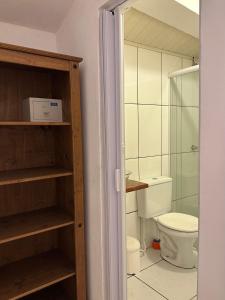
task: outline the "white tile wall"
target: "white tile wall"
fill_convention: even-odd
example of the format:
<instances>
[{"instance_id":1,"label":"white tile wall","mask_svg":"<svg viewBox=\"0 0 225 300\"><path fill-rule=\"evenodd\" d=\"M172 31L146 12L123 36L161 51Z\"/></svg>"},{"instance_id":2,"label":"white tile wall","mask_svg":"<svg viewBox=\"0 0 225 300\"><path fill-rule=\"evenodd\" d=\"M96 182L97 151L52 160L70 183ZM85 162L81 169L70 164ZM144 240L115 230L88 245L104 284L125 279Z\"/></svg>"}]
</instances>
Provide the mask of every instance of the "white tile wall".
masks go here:
<instances>
[{"instance_id":1,"label":"white tile wall","mask_svg":"<svg viewBox=\"0 0 225 300\"><path fill-rule=\"evenodd\" d=\"M165 105L169 105L169 96L170 90L169 85L168 74L175 71L180 70L182 67L182 58L176 56L165 54L163 52L162 57L162 104Z\"/></svg>"},{"instance_id":2,"label":"white tile wall","mask_svg":"<svg viewBox=\"0 0 225 300\"><path fill-rule=\"evenodd\" d=\"M140 218L138 216L137 212L132 212L134 213L127 213L126 216L126 231L127 235L131 236L140 240Z\"/></svg>"},{"instance_id":3,"label":"white tile wall","mask_svg":"<svg viewBox=\"0 0 225 300\"><path fill-rule=\"evenodd\" d=\"M189 133L187 125L189 116L197 119L196 114L187 107L180 108L182 105L187 106L198 106L198 99L194 96L199 92L192 89L192 97L188 100L187 96L191 87L187 85L182 93L182 83L181 78L174 79L174 85L177 89L170 96L170 84L168 78L168 73L181 69L183 67L188 67L192 65L192 60L173 55L169 55L164 53L126 45L124 50L125 56L125 63L124 78L125 89L124 93L125 101L125 130L126 162L126 169L132 171L131 179L137 180L155 176L165 176L174 175L174 186L173 199L180 199L184 196L191 199L178 204L174 200L172 205L179 210L193 208L192 194L188 196L184 187L184 195L180 194L182 183L187 190L191 183L187 181L185 175L189 172L188 165L191 159L181 155L182 149L186 149L187 145L181 138L182 134L188 135L194 145L197 140ZM140 239L140 219L137 214L137 207L136 192L126 194L126 208L127 216L126 220L127 228L127 234ZM154 234L154 229L151 223L146 223L147 232L151 231L145 239L150 240ZM170 118L174 119L176 125L181 123L183 117L183 127L179 126L169 129L169 123ZM169 144L169 130L175 130L173 135L174 139ZM170 165L170 149L174 153L171 157L172 167ZM181 175L182 166L182 162L186 167ZM192 183L192 191L194 191L193 181Z\"/></svg>"},{"instance_id":4,"label":"white tile wall","mask_svg":"<svg viewBox=\"0 0 225 300\"><path fill-rule=\"evenodd\" d=\"M162 123L161 120L161 106L151 105L139 105L139 156L142 157L161 155L161 139L162 141L161 134Z\"/></svg>"},{"instance_id":5,"label":"white tile wall","mask_svg":"<svg viewBox=\"0 0 225 300\"><path fill-rule=\"evenodd\" d=\"M162 106L162 155L169 154L169 123L170 111L169 106Z\"/></svg>"},{"instance_id":6,"label":"white tile wall","mask_svg":"<svg viewBox=\"0 0 225 300\"><path fill-rule=\"evenodd\" d=\"M125 45L124 50L124 97L125 103L137 103L137 47L132 46L128 45Z\"/></svg>"},{"instance_id":7,"label":"white tile wall","mask_svg":"<svg viewBox=\"0 0 225 300\"><path fill-rule=\"evenodd\" d=\"M192 151L191 146L193 145L198 147L199 143L199 110L198 108L190 107L182 107L182 121L181 125L182 129L182 152L188 152Z\"/></svg>"},{"instance_id":8,"label":"white tile wall","mask_svg":"<svg viewBox=\"0 0 225 300\"><path fill-rule=\"evenodd\" d=\"M137 158L138 156L138 110L137 105L131 104L125 104L125 152L126 158Z\"/></svg>"},{"instance_id":9,"label":"white tile wall","mask_svg":"<svg viewBox=\"0 0 225 300\"><path fill-rule=\"evenodd\" d=\"M152 157L140 158L139 160L140 176L140 180L143 180L148 178L153 177L161 176L161 167L162 160L161 156L154 156L156 157Z\"/></svg>"},{"instance_id":10,"label":"white tile wall","mask_svg":"<svg viewBox=\"0 0 225 300\"><path fill-rule=\"evenodd\" d=\"M174 210L177 212L189 214L193 215L197 217L198 217L198 195L193 195L195 196L192 196L184 198L174 201Z\"/></svg>"},{"instance_id":11,"label":"white tile wall","mask_svg":"<svg viewBox=\"0 0 225 300\"><path fill-rule=\"evenodd\" d=\"M141 104L156 104L161 105L161 53L140 48L138 50L138 102Z\"/></svg>"},{"instance_id":12,"label":"white tile wall","mask_svg":"<svg viewBox=\"0 0 225 300\"><path fill-rule=\"evenodd\" d=\"M189 73L182 76L182 105L185 106L194 106L198 107L199 105L199 84L196 84L196 82L199 82L199 72L192 72L194 73Z\"/></svg>"},{"instance_id":13,"label":"white tile wall","mask_svg":"<svg viewBox=\"0 0 225 300\"><path fill-rule=\"evenodd\" d=\"M182 153L182 198L198 194L199 176L199 163L198 165L199 157L199 153L197 152L192 152L188 153Z\"/></svg>"},{"instance_id":14,"label":"white tile wall","mask_svg":"<svg viewBox=\"0 0 225 300\"><path fill-rule=\"evenodd\" d=\"M169 155L163 155L162 158L162 176L168 176L166 177L170 176L170 159Z\"/></svg>"}]
</instances>

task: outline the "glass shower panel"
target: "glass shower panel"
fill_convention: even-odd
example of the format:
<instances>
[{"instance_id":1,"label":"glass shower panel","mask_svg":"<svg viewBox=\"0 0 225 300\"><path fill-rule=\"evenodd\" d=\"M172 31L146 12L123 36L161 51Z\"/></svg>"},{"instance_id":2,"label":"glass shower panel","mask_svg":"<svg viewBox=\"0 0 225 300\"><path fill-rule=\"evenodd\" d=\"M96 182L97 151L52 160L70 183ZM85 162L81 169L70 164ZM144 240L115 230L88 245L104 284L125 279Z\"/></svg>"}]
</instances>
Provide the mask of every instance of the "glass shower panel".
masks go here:
<instances>
[{"instance_id":1,"label":"glass shower panel","mask_svg":"<svg viewBox=\"0 0 225 300\"><path fill-rule=\"evenodd\" d=\"M182 70L179 74L170 78L170 174L173 179L173 211L185 213L198 216L199 183L199 72L197 70L182 74Z\"/></svg>"}]
</instances>

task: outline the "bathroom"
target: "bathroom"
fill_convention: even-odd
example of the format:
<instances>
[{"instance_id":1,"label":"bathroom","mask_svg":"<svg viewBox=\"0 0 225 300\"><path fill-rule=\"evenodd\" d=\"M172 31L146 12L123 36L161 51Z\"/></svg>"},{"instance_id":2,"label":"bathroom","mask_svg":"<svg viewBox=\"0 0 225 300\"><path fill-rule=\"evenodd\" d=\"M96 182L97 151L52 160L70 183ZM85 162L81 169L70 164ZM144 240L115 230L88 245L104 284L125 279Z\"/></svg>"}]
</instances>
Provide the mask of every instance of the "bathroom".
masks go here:
<instances>
[{"instance_id":1,"label":"bathroom","mask_svg":"<svg viewBox=\"0 0 225 300\"><path fill-rule=\"evenodd\" d=\"M131 8L124 13L124 100L125 124L125 163L127 192L126 197L127 270L127 300L145 299L158 300L162 299L177 300L197 300L197 292L199 192L199 14L199 4L197 0L188 3L195 3L194 7L188 7L179 1L140 0L133 3Z\"/></svg>"}]
</instances>

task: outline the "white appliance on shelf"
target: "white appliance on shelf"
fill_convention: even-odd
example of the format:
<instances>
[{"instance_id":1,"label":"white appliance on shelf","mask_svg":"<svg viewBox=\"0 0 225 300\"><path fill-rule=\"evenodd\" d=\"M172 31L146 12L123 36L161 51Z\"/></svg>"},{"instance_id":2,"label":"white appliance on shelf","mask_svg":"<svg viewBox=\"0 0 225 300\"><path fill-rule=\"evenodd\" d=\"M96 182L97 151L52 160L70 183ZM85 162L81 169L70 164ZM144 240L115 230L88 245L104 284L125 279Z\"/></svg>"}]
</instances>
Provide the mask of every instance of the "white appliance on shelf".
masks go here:
<instances>
[{"instance_id":1,"label":"white appliance on shelf","mask_svg":"<svg viewBox=\"0 0 225 300\"><path fill-rule=\"evenodd\" d=\"M62 107L62 100L58 99L38 98L30 97L23 100L23 120L25 121L38 122L62 122L63 120Z\"/></svg>"}]
</instances>

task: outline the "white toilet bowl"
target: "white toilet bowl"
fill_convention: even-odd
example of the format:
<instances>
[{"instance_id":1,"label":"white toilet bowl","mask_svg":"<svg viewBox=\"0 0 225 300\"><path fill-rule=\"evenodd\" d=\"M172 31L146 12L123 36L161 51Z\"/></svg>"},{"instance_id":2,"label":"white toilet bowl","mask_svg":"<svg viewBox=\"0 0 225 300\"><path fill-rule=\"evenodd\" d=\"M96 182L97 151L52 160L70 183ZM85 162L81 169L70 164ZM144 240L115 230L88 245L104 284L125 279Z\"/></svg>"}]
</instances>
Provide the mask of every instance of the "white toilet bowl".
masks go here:
<instances>
[{"instance_id":1,"label":"white toilet bowl","mask_svg":"<svg viewBox=\"0 0 225 300\"><path fill-rule=\"evenodd\" d=\"M192 268L196 267L197 263L197 251L194 247L195 242L198 237L198 218L190 215L178 213L168 213L154 218L157 223L160 237L161 255L165 260L176 266L184 268Z\"/></svg>"}]
</instances>

